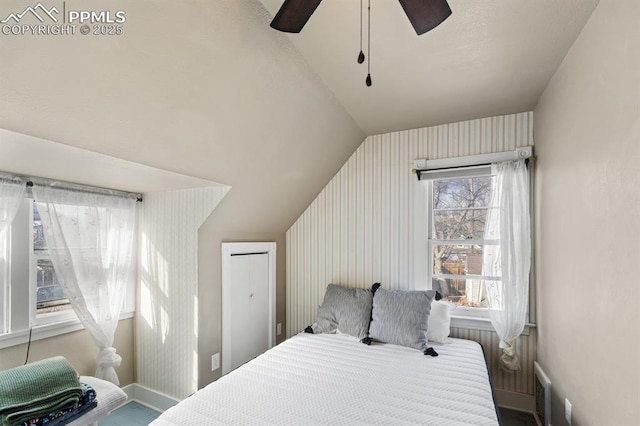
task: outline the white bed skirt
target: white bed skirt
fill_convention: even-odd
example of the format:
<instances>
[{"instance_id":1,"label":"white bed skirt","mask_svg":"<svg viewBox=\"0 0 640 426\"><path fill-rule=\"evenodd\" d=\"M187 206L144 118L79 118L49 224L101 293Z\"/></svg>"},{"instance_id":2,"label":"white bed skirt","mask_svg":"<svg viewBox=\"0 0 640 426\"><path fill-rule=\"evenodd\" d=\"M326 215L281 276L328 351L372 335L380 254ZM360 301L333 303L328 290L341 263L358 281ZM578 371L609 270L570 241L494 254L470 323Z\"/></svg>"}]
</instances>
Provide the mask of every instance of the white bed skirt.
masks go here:
<instances>
[{"instance_id":1,"label":"white bed skirt","mask_svg":"<svg viewBox=\"0 0 640 426\"><path fill-rule=\"evenodd\" d=\"M310 425L314 424L383 425L414 424L441 425L497 425L498 421L490 382L482 349L476 342L452 338L451 344L433 346L441 354L437 357L424 356L421 351L389 344L364 345L354 338L346 335L326 334L315 335L302 333L286 341L199 391L162 414L152 425L205 425L222 424L265 425Z\"/></svg>"}]
</instances>

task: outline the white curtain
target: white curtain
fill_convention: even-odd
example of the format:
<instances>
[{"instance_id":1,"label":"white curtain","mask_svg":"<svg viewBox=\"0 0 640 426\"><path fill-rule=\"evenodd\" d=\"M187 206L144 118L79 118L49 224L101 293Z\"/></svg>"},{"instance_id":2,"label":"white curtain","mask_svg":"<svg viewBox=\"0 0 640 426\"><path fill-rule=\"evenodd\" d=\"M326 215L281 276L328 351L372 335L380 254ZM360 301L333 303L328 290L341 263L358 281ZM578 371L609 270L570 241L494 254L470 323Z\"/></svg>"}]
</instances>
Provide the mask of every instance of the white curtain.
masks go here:
<instances>
[{"instance_id":1,"label":"white curtain","mask_svg":"<svg viewBox=\"0 0 640 426\"><path fill-rule=\"evenodd\" d=\"M16 178L0 176L0 293L3 303L0 303L0 334L8 332L7 324L8 326L6 306L8 305L3 302L8 300L9 272L10 234L11 224L15 216L22 201L26 195L25 183L21 179Z\"/></svg>"},{"instance_id":2,"label":"white curtain","mask_svg":"<svg viewBox=\"0 0 640 426\"><path fill-rule=\"evenodd\" d=\"M64 289L78 318L91 335L98 348L96 377L120 384L114 367L121 365L121 358L113 347L114 335L122 308L128 282L133 279L133 245L135 232L136 210L136 198L113 194L91 193L79 188L60 188L53 184L34 180L33 193L42 222L47 245L57 277Z\"/></svg>"},{"instance_id":3,"label":"white curtain","mask_svg":"<svg viewBox=\"0 0 640 426\"><path fill-rule=\"evenodd\" d=\"M501 340L500 347L503 353L500 359L500 366L507 371L516 371L521 368L515 344L516 340L522 332L526 323L529 304L529 274L531 259L530 223L529 208L529 188L527 168L524 160L492 164L492 172L495 176L492 198L489 208L486 224L485 240L495 239L500 241L499 246L486 246L483 263L483 276L501 277L501 280L490 281L487 286L487 294L491 322Z\"/></svg>"}]
</instances>

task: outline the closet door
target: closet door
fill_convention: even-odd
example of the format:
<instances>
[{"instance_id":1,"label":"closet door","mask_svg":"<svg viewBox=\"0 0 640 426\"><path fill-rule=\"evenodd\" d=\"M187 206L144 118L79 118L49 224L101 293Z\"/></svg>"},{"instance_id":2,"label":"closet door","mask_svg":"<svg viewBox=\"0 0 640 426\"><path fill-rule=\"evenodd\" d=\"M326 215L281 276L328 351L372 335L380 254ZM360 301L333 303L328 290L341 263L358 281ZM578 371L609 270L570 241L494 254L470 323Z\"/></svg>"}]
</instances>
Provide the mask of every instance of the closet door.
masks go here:
<instances>
[{"instance_id":1,"label":"closet door","mask_svg":"<svg viewBox=\"0 0 640 426\"><path fill-rule=\"evenodd\" d=\"M223 375L254 358L272 347L275 343L275 243L223 243L223 252Z\"/></svg>"},{"instance_id":2,"label":"closet door","mask_svg":"<svg viewBox=\"0 0 640 426\"><path fill-rule=\"evenodd\" d=\"M231 268L232 280L230 288L231 295L230 318L231 337L230 341L231 349L231 370L236 368L266 351L270 346L269 326L268 253L257 253L255 254L236 254L231 256Z\"/></svg>"}]
</instances>

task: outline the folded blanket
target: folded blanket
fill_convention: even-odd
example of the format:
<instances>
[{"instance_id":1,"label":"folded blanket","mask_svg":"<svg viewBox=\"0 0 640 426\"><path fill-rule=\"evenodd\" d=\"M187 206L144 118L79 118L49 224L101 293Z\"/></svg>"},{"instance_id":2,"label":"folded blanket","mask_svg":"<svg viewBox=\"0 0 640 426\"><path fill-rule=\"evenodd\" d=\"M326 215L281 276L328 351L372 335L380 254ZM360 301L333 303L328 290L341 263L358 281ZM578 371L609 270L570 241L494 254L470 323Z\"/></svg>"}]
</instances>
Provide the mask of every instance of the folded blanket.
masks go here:
<instances>
[{"instance_id":1,"label":"folded blanket","mask_svg":"<svg viewBox=\"0 0 640 426\"><path fill-rule=\"evenodd\" d=\"M78 403L64 409L55 411L42 416L33 418L19 424L18 426L55 426L69 423L80 417L97 406L96 392L94 388L87 384L81 382L82 394L78 402Z\"/></svg>"},{"instance_id":2,"label":"folded blanket","mask_svg":"<svg viewBox=\"0 0 640 426\"><path fill-rule=\"evenodd\" d=\"M62 416L55 419L48 423L43 423L43 425L50 426L56 426L65 425L74 421L81 417L89 411L97 407L98 402L94 400L94 401L88 404L83 405Z\"/></svg>"},{"instance_id":3,"label":"folded blanket","mask_svg":"<svg viewBox=\"0 0 640 426\"><path fill-rule=\"evenodd\" d=\"M77 373L64 357L54 357L23 366L0 372L0 424L19 424L32 418L77 404L82 393Z\"/></svg>"}]
</instances>

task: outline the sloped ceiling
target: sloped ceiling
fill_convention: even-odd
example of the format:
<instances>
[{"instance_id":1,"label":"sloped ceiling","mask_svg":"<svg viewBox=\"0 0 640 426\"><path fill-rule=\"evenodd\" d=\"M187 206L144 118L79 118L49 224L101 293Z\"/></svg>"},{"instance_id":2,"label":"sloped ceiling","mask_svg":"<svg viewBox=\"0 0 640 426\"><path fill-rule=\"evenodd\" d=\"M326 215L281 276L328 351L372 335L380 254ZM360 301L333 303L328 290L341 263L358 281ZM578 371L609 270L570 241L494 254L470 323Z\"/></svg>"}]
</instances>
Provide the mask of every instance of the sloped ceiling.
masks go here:
<instances>
[{"instance_id":1,"label":"sloped ceiling","mask_svg":"<svg viewBox=\"0 0 640 426\"><path fill-rule=\"evenodd\" d=\"M484 117L532 110L545 87L595 8L599 0L448 0L452 15L430 32L417 36L398 1L392 0L371 0L371 71L373 86L366 87L367 64L358 64L356 60L360 47L360 0L323 0L300 33L289 35L290 39L367 135L422 127ZM260 0L273 16L278 10L283 0ZM365 54L367 50L366 25L363 40ZM368 0L363 0L365 23Z\"/></svg>"},{"instance_id":2,"label":"sloped ceiling","mask_svg":"<svg viewBox=\"0 0 640 426\"><path fill-rule=\"evenodd\" d=\"M53 180L80 183L91 186L123 190L136 193L146 193L215 186L227 187L210 181L151 167L87 150L42 139L11 131L0 129L0 172L26 177L46 177Z\"/></svg>"},{"instance_id":3,"label":"sloped ceiling","mask_svg":"<svg viewBox=\"0 0 640 426\"><path fill-rule=\"evenodd\" d=\"M123 35L29 36L0 34L0 128L18 132L158 168L232 186L216 213L219 228L248 232L285 232L366 136L293 47L287 37L269 28L270 16L258 0L198 1L179 2L164 0L108 1L66 0L66 10L125 10L126 18ZM25 9L24 1L8 1L0 3L0 19ZM45 177L50 169L49 158L34 152L32 160ZM0 156L14 155L0 144ZM69 162L70 169L79 165Z\"/></svg>"},{"instance_id":4,"label":"sloped ceiling","mask_svg":"<svg viewBox=\"0 0 640 426\"><path fill-rule=\"evenodd\" d=\"M365 68L357 64L359 1L324 0L300 35L286 35L268 27L282 0L169 1L165 0L66 0L65 10L122 10L127 13L122 35L33 36L0 34L0 128L18 132L161 169L231 186L229 193L215 212L220 228L253 232L285 232L367 135L531 109L594 8L598 0L449 0L454 14L439 27L421 37L416 36L397 1L372 0L372 88L364 86ZM26 8L24 0L4 0L0 6L1 19ZM47 176L48 157L33 154L33 166ZM0 147L0 155L13 155Z\"/></svg>"}]
</instances>

